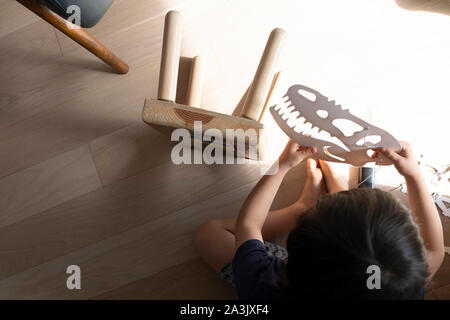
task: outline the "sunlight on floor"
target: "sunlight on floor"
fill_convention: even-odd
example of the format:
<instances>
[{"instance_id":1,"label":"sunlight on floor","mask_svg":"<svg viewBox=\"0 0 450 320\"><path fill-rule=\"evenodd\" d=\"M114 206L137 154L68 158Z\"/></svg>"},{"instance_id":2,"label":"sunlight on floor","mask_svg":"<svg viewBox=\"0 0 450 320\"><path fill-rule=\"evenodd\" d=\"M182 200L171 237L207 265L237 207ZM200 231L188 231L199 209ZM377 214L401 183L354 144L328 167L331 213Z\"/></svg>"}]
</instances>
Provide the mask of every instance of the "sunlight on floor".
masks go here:
<instances>
[{"instance_id":1,"label":"sunlight on floor","mask_svg":"<svg viewBox=\"0 0 450 320\"><path fill-rule=\"evenodd\" d=\"M287 30L288 35L279 66L285 74L284 88L279 91L284 92L290 84L300 83L315 89L334 100L361 118L392 133L397 139L410 141L416 153L441 164L448 163L450 158L448 122L450 118L450 97L448 93L450 80L450 44L448 37L450 18L445 15L427 12L405 10L397 6L393 0L362 0L272 1L250 0L246 1L230 0L211 3L211 1L192 1L197 5L185 7L185 35L182 54L186 55L205 54L208 58L207 72L203 101L205 108L231 113L252 79L258 62L253 56L260 56L271 28L281 27ZM271 148L275 150L284 144L285 136L271 134ZM204 19L198 21L198 10L204 11ZM272 120L266 114L266 122ZM220 15L212 14L221 11Z\"/></svg>"}]
</instances>

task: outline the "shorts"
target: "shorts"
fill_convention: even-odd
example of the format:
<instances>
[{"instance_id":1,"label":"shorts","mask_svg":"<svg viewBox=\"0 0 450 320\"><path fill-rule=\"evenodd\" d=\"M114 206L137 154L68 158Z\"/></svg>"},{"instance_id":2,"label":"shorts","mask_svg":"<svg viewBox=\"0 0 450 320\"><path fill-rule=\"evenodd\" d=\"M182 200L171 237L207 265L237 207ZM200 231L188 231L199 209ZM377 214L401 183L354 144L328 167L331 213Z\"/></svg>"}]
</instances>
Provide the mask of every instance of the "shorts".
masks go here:
<instances>
[{"instance_id":1,"label":"shorts","mask_svg":"<svg viewBox=\"0 0 450 320\"><path fill-rule=\"evenodd\" d=\"M288 257L288 255L287 250L283 247L281 246L268 241L264 241L264 245L269 255L274 256L284 261L286 261ZM235 286L232 267L232 263L231 261L225 265L219 273L218 273L220 278L228 282L234 287L236 287Z\"/></svg>"}]
</instances>

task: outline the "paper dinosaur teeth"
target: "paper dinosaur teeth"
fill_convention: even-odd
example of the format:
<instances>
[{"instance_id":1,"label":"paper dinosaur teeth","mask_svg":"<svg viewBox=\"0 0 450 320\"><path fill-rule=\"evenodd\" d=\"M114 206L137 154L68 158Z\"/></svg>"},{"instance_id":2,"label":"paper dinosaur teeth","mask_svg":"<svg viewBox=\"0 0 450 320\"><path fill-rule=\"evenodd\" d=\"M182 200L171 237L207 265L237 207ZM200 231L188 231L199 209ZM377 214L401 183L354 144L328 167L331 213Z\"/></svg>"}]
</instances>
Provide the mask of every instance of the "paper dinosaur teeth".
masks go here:
<instances>
[{"instance_id":1,"label":"paper dinosaur teeth","mask_svg":"<svg viewBox=\"0 0 450 320\"><path fill-rule=\"evenodd\" d=\"M327 131L323 130L319 126L314 126L303 117L301 113L293 108L287 104L282 105L284 106L279 106L278 113L283 120L290 129L297 133L302 135L306 137L311 137L317 139L324 139L331 142L335 144L337 143L341 145L344 149L348 149L338 141L332 138Z\"/></svg>"},{"instance_id":2,"label":"paper dinosaur teeth","mask_svg":"<svg viewBox=\"0 0 450 320\"><path fill-rule=\"evenodd\" d=\"M332 138L327 131L323 130L319 127L306 120L306 119L297 109L295 105L293 105L292 101L288 99L274 106L274 110L278 112L277 113L282 121L293 131L306 137L311 137L317 139L324 139L331 142L341 144L340 141L333 141L337 139ZM347 149L344 145L343 148Z\"/></svg>"},{"instance_id":3,"label":"paper dinosaur teeth","mask_svg":"<svg viewBox=\"0 0 450 320\"><path fill-rule=\"evenodd\" d=\"M328 133L319 127L314 125L306 120L304 116L298 111L296 107L291 100L288 98L283 102L276 105L274 109L289 128L293 129L296 132L306 136L310 136L312 135L317 136L321 132Z\"/></svg>"},{"instance_id":4,"label":"paper dinosaur teeth","mask_svg":"<svg viewBox=\"0 0 450 320\"><path fill-rule=\"evenodd\" d=\"M296 125L294 127L294 131L298 132L296 133L301 133L303 132L303 128L305 124L305 121L306 119L302 117L298 120L297 119Z\"/></svg>"}]
</instances>

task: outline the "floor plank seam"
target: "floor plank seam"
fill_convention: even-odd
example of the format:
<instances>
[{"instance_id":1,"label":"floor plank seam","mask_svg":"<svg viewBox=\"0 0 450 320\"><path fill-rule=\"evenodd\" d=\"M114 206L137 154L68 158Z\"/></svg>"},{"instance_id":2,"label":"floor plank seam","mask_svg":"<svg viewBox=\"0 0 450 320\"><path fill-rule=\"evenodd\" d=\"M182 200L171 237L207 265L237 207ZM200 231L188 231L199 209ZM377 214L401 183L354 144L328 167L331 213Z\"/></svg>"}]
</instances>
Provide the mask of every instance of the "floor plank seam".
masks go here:
<instances>
[{"instance_id":1,"label":"floor plank seam","mask_svg":"<svg viewBox=\"0 0 450 320\"><path fill-rule=\"evenodd\" d=\"M64 53L60 42L57 34L57 31L54 27L53 29L56 40L57 43L59 48L61 58L63 55L64 57Z\"/></svg>"},{"instance_id":2,"label":"floor plank seam","mask_svg":"<svg viewBox=\"0 0 450 320\"><path fill-rule=\"evenodd\" d=\"M98 165L95 159L94 154L91 147L91 142L87 144L89 151L90 156L92 161L93 162L96 173L102 187L103 189L106 186L100 174L98 167Z\"/></svg>"},{"instance_id":3,"label":"floor plank seam","mask_svg":"<svg viewBox=\"0 0 450 320\"><path fill-rule=\"evenodd\" d=\"M38 165L51 159L78 148L84 145L89 144L93 141L100 139L111 134L115 132L123 129L133 123L133 121L122 126L111 132L99 137L93 139L89 141L83 141L71 147L71 149L61 151L55 154L50 157L35 163L22 167L20 167L14 171L3 176L0 175L0 180L7 177L17 173L30 167ZM47 112L51 112L55 109L61 107L60 104L49 109L40 111L30 117L31 118ZM9 126L16 125L21 122L28 121L29 118L24 118L10 124L0 129L1 130L7 129Z\"/></svg>"},{"instance_id":4,"label":"floor plank seam","mask_svg":"<svg viewBox=\"0 0 450 320\"><path fill-rule=\"evenodd\" d=\"M150 275L144 276L143 277L130 282L112 289L101 293L92 297L88 298L88 300L95 300L96 298L114 291L128 286L132 284L143 280L149 277L153 276L157 276L158 274L163 272L170 268L175 267L181 266L186 263L192 262L199 258L199 255L195 255L197 256L193 258L183 262L170 266L160 271Z\"/></svg>"}]
</instances>

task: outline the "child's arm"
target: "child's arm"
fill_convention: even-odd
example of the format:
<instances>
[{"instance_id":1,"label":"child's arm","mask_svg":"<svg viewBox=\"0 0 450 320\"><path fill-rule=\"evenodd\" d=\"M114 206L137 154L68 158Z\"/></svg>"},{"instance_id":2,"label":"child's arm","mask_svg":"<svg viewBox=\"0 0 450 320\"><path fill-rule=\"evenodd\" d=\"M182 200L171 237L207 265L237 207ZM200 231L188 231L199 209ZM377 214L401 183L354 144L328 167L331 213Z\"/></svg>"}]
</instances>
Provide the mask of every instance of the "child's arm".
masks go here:
<instances>
[{"instance_id":1,"label":"child's arm","mask_svg":"<svg viewBox=\"0 0 450 320\"><path fill-rule=\"evenodd\" d=\"M411 148L407 142L401 142L402 150L397 153L389 149L382 148L381 152L387 157L393 161L394 165L400 174L404 176L406 182L408 193L408 200L409 206L419 227L427 253L427 259L430 275L430 279L439 268L444 258L445 251L444 246L443 231L442 226L437 209L427 187Z\"/></svg>"},{"instance_id":2,"label":"child's arm","mask_svg":"<svg viewBox=\"0 0 450 320\"><path fill-rule=\"evenodd\" d=\"M290 140L279 158L279 170L273 175L266 175L258 182L245 201L237 218L235 229L236 249L247 240L256 239L263 241L262 234L262 229L268 214L274 198L285 175L291 168L297 165L308 156L316 152L316 148L304 148Z\"/></svg>"}]
</instances>

